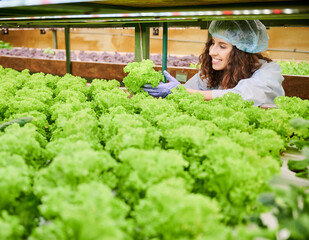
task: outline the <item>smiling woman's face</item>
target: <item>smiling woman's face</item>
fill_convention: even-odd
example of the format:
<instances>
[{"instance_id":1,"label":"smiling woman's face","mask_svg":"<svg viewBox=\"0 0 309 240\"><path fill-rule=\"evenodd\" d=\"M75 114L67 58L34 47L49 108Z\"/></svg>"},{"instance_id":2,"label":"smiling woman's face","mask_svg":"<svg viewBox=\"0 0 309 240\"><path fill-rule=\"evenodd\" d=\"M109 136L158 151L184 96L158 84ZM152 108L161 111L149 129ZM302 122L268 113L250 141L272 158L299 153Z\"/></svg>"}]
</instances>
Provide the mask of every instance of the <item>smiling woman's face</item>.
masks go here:
<instances>
[{"instance_id":1,"label":"smiling woman's face","mask_svg":"<svg viewBox=\"0 0 309 240\"><path fill-rule=\"evenodd\" d=\"M212 44L209 49L209 55L211 56L212 60L212 68L215 70L221 70L225 69L228 63L229 57L231 52L233 48L233 45L226 41L220 38L214 37L212 37Z\"/></svg>"}]
</instances>

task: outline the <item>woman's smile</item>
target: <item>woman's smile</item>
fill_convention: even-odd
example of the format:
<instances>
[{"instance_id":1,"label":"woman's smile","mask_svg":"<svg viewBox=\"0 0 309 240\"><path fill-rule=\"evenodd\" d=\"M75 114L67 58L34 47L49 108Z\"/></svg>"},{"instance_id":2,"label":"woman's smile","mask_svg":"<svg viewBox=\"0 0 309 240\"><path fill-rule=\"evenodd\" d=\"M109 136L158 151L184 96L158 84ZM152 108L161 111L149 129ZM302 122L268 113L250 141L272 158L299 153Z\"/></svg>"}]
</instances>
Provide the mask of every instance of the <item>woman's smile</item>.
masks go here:
<instances>
[{"instance_id":1,"label":"woman's smile","mask_svg":"<svg viewBox=\"0 0 309 240\"><path fill-rule=\"evenodd\" d=\"M218 64L222 62L220 59L217 59L213 58L212 60L212 64Z\"/></svg>"}]
</instances>

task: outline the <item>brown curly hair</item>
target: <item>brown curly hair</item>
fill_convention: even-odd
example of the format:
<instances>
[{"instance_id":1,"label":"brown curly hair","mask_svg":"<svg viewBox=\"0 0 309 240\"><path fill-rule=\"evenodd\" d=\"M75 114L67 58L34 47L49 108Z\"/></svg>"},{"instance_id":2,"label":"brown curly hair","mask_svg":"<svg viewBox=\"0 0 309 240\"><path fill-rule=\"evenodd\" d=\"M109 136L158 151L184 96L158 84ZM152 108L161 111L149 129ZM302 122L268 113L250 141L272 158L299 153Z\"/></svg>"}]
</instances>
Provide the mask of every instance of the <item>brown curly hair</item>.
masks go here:
<instances>
[{"instance_id":1,"label":"brown curly hair","mask_svg":"<svg viewBox=\"0 0 309 240\"><path fill-rule=\"evenodd\" d=\"M265 57L260 53L248 53L238 49L234 45L229 58L227 66L224 70L217 71L212 68L212 59L209 53L209 49L212 44L212 39L210 38L206 43L203 53L199 57L199 63L201 66L200 76L203 80L207 79L207 88L216 88L227 89L235 87L240 80L251 77L254 72L259 69L262 65L259 61L259 59L267 60L265 61L269 62L273 61L269 58Z\"/></svg>"}]
</instances>

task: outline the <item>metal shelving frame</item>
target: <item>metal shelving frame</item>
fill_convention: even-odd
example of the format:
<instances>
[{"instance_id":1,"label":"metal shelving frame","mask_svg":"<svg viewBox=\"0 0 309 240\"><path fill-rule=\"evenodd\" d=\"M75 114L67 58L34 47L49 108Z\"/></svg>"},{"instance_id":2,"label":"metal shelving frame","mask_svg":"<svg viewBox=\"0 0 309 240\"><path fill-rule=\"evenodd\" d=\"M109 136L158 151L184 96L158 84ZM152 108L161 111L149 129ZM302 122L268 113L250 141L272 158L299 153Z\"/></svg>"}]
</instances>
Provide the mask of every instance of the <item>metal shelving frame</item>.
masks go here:
<instances>
[{"instance_id":1,"label":"metal shelving frame","mask_svg":"<svg viewBox=\"0 0 309 240\"><path fill-rule=\"evenodd\" d=\"M170 0L153 0L149 3L138 1L116 0L94 1L50 0L4 0L0 2L0 28L65 28L65 33L67 68L67 72L71 73L70 46L70 28L74 28L135 27L135 50L136 62L149 57L149 28L154 27L163 27L163 59L162 70L165 70L167 66L167 33L168 27L182 27L197 26L203 29L207 29L211 20L227 20L260 19L267 27L276 26L309 26L309 6L306 0L255 0L249 3L243 0L204 0L194 1L180 0L176 1Z\"/></svg>"}]
</instances>

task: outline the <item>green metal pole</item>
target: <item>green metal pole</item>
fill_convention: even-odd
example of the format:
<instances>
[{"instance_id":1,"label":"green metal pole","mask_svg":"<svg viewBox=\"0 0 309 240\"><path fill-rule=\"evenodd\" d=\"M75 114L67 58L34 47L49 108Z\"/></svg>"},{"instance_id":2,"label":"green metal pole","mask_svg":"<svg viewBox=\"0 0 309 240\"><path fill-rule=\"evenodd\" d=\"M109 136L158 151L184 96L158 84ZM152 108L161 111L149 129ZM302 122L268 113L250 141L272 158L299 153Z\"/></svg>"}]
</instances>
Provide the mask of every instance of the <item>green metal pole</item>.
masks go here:
<instances>
[{"instance_id":1,"label":"green metal pole","mask_svg":"<svg viewBox=\"0 0 309 240\"><path fill-rule=\"evenodd\" d=\"M53 49L58 49L57 34L57 30L53 29L52 32L53 36L52 34L53 38Z\"/></svg>"},{"instance_id":2,"label":"green metal pole","mask_svg":"<svg viewBox=\"0 0 309 240\"><path fill-rule=\"evenodd\" d=\"M142 45L143 59L149 59L150 53L150 28L148 27L142 26Z\"/></svg>"},{"instance_id":3,"label":"green metal pole","mask_svg":"<svg viewBox=\"0 0 309 240\"><path fill-rule=\"evenodd\" d=\"M138 24L136 27L135 25L135 62L140 62L142 60L141 49L140 44L141 42L140 29Z\"/></svg>"},{"instance_id":4,"label":"green metal pole","mask_svg":"<svg viewBox=\"0 0 309 240\"><path fill-rule=\"evenodd\" d=\"M67 73L71 73L71 65L70 48L70 28L69 26L65 26L65 40L66 56L66 71Z\"/></svg>"},{"instance_id":5,"label":"green metal pole","mask_svg":"<svg viewBox=\"0 0 309 240\"><path fill-rule=\"evenodd\" d=\"M135 61L138 62L142 61L144 59L149 59L149 45L150 41L149 32L149 27L143 26L143 24L139 24L135 26Z\"/></svg>"},{"instance_id":6,"label":"green metal pole","mask_svg":"<svg viewBox=\"0 0 309 240\"><path fill-rule=\"evenodd\" d=\"M163 25L163 46L162 63L162 74L164 70L167 70L167 55L168 39L168 26L166 22L164 22ZM164 82L166 82L166 78L164 76Z\"/></svg>"}]
</instances>

